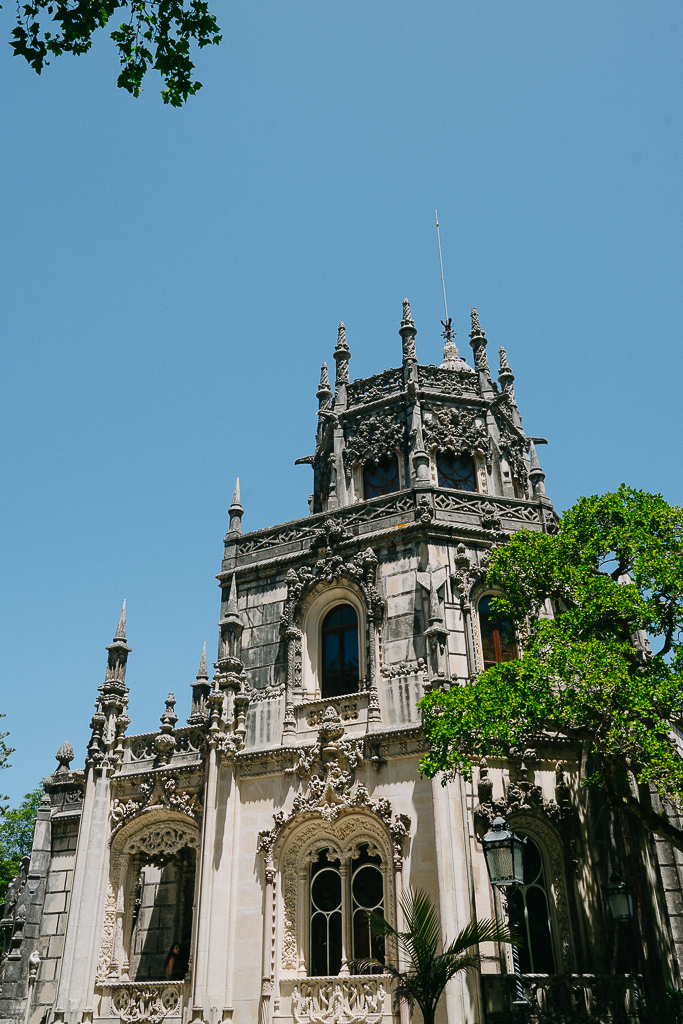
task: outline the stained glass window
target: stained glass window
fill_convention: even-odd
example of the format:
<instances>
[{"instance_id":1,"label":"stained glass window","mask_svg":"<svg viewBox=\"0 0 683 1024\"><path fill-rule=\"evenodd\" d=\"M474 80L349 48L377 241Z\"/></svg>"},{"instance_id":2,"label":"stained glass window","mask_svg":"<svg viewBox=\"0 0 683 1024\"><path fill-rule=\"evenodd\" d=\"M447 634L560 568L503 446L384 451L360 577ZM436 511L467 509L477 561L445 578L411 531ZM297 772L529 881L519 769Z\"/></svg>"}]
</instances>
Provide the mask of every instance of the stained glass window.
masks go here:
<instances>
[{"instance_id":1,"label":"stained glass window","mask_svg":"<svg viewBox=\"0 0 683 1024\"><path fill-rule=\"evenodd\" d=\"M344 604L335 607L324 619L322 629L322 672L321 689L323 698L335 697L359 691L359 664L358 619L355 610L350 605Z\"/></svg>"},{"instance_id":2,"label":"stained glass window","mask_svg":"<svg viewBox=\"0 0 683 1024\"><path fill-rule=\"evenodd\" d=\"M446 451L438 454L437 461L438 482L440 487L469 491L476 491L477 487L474 460L468 455L456 456L452 451Z\"/></svg>"},{"instance_id":3,"label":"stained glass window","mask_svg":"<svg viewBox=\"0 0 683 1024\"><path fill-rule=\"evenodd\" d=\"M375 463L369 462L365 464L363 473L364 487L364 496L365 500L394 492L400 489L398 458L395 456L388 460Z\"/></svg>"},{"instance_id":4,"label":"stained glass window","mask_svg":"<svg viewBox=\"0 0 683 1024\"><path fill-rule=\"evenodd\" d=\"M512 660L517 657L517 647L515 641L514 631L511 623L502 619L493 612L491 606L492 599L489 595L480 600L478 607L481 637L484 661L484 667L488 668L493 665Z\"/></svg>"}]
</instances>

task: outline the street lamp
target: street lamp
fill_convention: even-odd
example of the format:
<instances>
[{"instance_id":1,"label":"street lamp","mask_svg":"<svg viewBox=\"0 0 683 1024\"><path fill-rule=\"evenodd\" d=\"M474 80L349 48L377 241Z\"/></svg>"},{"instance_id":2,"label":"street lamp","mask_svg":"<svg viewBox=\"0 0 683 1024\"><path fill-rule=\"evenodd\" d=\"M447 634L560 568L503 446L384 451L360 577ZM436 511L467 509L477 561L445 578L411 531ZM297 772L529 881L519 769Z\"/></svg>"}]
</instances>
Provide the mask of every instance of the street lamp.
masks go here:
<instances>
[{"instance_id":1,"label":"street lamp","mask_svg":"<svg viewBox=\"0 0 683 1024\"><path fill-rule=\"evenodd\" d=\"M502 817L497 817L494 821L491 829L481 840L491 884L503 891L505 899L504 905L510 928L515 930L519 925L516 909L512 901L514 890L523 884L523 850L526 839L515 835ZM524 995L518 946L512 944L512 955L515 979L515 998L512 1005L521 1009L527 1008L530 1004Z\"/></svg>"},{"instance_id":2,"label":"street lamp","mask_svg":"<svg viewBox=\"0 0 683 1024\"><path fill-rule=\"evenodd\" d=\"M607 885L603 885L603 890L608 901L612 915L615 921L630 921L633 917L633 898L628 885L617 872L613 872ZM640 994L636 972L631 968L631 977L633 989L636 1019L640 1021Z\"/></svg>"}]
</instances>

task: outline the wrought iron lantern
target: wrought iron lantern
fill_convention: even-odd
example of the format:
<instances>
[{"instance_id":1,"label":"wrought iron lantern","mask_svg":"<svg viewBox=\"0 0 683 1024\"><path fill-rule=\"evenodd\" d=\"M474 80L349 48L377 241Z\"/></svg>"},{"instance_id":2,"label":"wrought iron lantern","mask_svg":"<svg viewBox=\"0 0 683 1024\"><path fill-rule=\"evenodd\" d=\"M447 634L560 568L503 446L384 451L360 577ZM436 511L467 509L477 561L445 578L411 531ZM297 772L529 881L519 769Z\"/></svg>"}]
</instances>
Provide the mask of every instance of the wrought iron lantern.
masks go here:
<instances>
[{"instance_id":1,"label":"wrought iron lantern","mask_svg":"<svg viewBox=\"0 0 683 1024\"><path fill-rule=\"evenodd\" d=\"M522 885L524 880L523 871L523 849L526 839L518 836L510 829L502 817L498 817L494 820L491 830L481 839L490 880L492 885L502 889Z\"/></svg>"},{"instance_id":2,"label":"wrought iron lantern","mask_svg":"<svg viewBox=\"0 0 683 1024\"><path fill-rule=\"evenodd\" d=\"M616 871L611 876L609 883L603 887L606 896L614 919L618 921L628 920L633 917L633 897L627 884Z\"/></svg>"}]
</instances>

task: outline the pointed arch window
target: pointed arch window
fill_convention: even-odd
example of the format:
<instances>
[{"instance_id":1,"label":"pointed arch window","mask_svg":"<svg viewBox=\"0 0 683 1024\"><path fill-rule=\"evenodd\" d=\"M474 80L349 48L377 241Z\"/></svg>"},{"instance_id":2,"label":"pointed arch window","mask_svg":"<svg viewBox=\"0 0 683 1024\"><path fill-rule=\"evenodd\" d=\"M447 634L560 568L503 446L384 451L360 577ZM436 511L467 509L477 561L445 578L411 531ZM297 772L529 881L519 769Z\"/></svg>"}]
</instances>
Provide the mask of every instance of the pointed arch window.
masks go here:
<instances>
[{"instance_id":1,"label":"pointed arch window","mask_svg":"<svg viewBox=\"0 0 683 1024\"><path fill-rule=\"evenodd\" d=\"M491 606L492 596L488 595L482 598L479 602L478 607L481 641L485 669L497 664L515 659L519 655L512 624L494 613Z\"/></svg>"},{"instance_id":2,"label":"pointed arch window","mask_svg":"<svg viewBox=\"0 0 683 1024\"><path fill-rule=\"evenodd\" d=\"M369 912L384 916L384 877L381 870L381 857L370 853L368 844L362 844L354 857L342 863L332 857L330 849L323 849L311 867L310 888L310 931L309 976L328 977L338 975L344 962L348 960L376 959L384 961L384 939L372 934L369 923ZM351 932L350 937L343 922L351 920Z\"/></svg>"},{"instance_id":3,"label":"pointed arch window","mask_svg":"<svg viewBox=\"0 0 683 1024\"><path fill-rule=\"evenodd\" d=\"M521 970L523 974L554 974L556 970L549 893L544 862L541 850L531 837L527 835L523 850L523 870L524 884L512 892L511 900L517 912L518 926L526 943L519 948Z\"/></svg>"},{"instance_id":4,"label":"pointed arch window","mask_svg":"<svg viewBox=\"0 0 683 1024\"><path fill-rule=\"evenodd\" d=\"M354 608L347 604L341 604L332 609L323 620L322 631L322 669L321 690L323 698L329 698L357 692L359 688L359 654L358 617Z\"/></svg>"},{"instance_id":5,"label":"pointed arch window","mask_svg":"<svg viewBox=\"0 0 683 1024\"><path fill-rule=\"evenodd\" d=\"M437 454L437 473L439 486L445 488L469 491L477 491L476 474L474 461L472 457L466 454L457 455L452 451L448 450Z\"/></svg>"},{"instance_id":6,"label":"pointed arch window","mask_svg":"<svg viewBox=\"0 0 683 1024\"><path fill-rule=\"evenodd\" d=\"M400 481L398 461L397 455L390 458L376 462L366 462L363 471L363 485L364 499L367 500L400 490Z\"/></svg>"}]
</instances>

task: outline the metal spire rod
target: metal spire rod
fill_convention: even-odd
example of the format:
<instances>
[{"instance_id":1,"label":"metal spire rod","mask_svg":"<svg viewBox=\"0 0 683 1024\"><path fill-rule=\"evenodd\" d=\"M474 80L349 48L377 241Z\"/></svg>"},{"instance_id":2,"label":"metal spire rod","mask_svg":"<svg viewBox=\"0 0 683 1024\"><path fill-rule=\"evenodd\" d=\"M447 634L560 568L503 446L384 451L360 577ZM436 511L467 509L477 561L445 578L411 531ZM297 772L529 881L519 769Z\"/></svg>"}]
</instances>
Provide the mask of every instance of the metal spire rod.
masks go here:
<instances>
[{"instance_id":1,"label":"metal spire rod","mask_svg":"<svg viewBox=\"0 0 683 1024\"><path fill-rule=\"evenodd\" d=\"M446 297L441 248L438 215L438 211L435 209L435 215L437 235L439 254L441 275L443 295L444 302L445 316L446 321L448 322L448 315Z\"/></svg>"}]
</instances>

